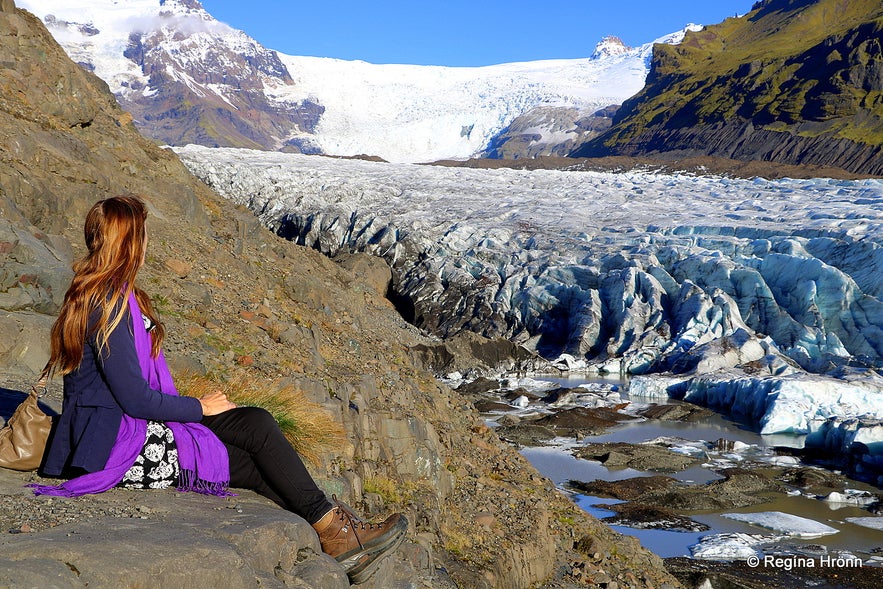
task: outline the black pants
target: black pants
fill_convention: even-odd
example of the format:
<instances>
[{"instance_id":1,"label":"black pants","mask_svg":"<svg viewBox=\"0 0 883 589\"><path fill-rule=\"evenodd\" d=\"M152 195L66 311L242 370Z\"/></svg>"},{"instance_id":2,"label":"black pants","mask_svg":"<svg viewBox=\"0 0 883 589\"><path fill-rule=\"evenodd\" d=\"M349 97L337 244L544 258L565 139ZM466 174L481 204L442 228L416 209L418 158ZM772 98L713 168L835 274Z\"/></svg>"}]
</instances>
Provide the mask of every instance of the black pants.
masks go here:
<instances>
[{"instance_id":1,"label":"black pants","mask_svg":"<svg viewBox=\"0 0 883 589\"><path fill-rule=\"evenodd\" d=\"M217 415L204 417L201 422L214 432L227 448L230 464L231 487L251 489L302 517L312 524L319 520L332 506L325 495L317 486L298 455L284 436L272 415L264 409L252 407L239 407Z\"/></svg>"}]
</instances>

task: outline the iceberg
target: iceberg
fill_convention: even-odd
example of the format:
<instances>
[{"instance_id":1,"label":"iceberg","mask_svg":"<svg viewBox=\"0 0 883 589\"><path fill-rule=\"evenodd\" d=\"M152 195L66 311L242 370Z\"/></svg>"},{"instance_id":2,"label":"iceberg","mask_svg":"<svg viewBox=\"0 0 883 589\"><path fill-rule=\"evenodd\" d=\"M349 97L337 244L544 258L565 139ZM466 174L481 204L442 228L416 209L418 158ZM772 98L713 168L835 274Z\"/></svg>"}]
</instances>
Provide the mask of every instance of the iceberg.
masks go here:
<instances>
[{"instance_id":1,"label":"iceberg","mask_svg":"<svg viewBox=\"0 0 883 589\"><path fill-rule=\"evenodd\" d=\"M750 419L760 425L762 434L792 433L797 434L810 434L831 429L826 424L830 418L858 417L883 420L883 379L871 372L865 379L849 382L828 376L799 373L782 376L756 376L734 371L725 371L697 377L691 380L684 399L699 404L719 409L724 408L736 415ZM873 433L863 432L865 442L879 441ZM809 436L807 444L817 444L818 436Z\"/></svg>"},{"instance_id":2,"label":"iceberg","mask_svg":"<svg viewBox=\"0 0 883 589\"><path fill-rule=\"evenodd\" d=\"M875 504L878 500L877 496L869 492L855 489L845 489L843 493L835 491L831 492L826 496L822 500L828 503L833 510L844 506L865 506Z\"/></svg>"},{"instance_id":3,"label":"iceberg","mask_svg":"<svg viewBox=\"0 0 883 589\"><path fill-rule=\"evenodd\" d=\"M746 560L757 556L759 551L754 547L772 543L781 539L781 536L768 536L739 533L725 533L705 536L696 544L690 547L692 556L697 559L721 561L740 560Z\"/></svg>"},{"instance_id":4,"label":"iceberg","mask_svg":"<svg viewBox=\"0 0 883 589\"><path fill-rule=\"evenodd\" d=\"M776 511L748 513L733 513L723 514L724 518L740 521L777 532L785 536L804 538L816 538L828 535L839 533L839 530L811 519Z\"/></svg>"},{"instance_id":5,"label":"iceberg","mask_svg":"<svg viewBox=\"0 0 883 589\"><path fill-rule=\"evenodd\" d=\"M883 516L869 516L865 517L850 517L844 519L849 522L861 526L877 530L883 530Z\"/></svg>"}]
</instances>

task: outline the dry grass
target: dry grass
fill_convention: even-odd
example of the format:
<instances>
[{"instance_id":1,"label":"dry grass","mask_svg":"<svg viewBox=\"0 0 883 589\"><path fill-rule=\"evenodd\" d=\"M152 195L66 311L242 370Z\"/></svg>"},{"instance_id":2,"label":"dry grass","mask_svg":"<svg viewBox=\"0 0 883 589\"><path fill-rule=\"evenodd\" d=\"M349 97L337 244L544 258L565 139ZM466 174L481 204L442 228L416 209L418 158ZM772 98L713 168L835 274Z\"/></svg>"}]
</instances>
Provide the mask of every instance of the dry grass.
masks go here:
<instances>
[{"instance_id":1,"label":"dry grass","mask_svg":"<svg viewBox=\"0 0 883 589\"><path fill-rule=\"evenodd\" d=\"M373 493L378 495L383 499L386 504L399 504L402 500L402 496L400 492L399 483L387 478L375 476L376 477L368 477L364 482L363 489L365 493Z\"/></svg>"},{"instance_id":2,"label":"dry grass","mask_svg":"<svg viewBox=\"0 0 883 589\"><path fill-rule=\"evenodd\" d=\"M399 505L413 502L417 497L419 493L427 491L428 487L417 482L413 481L399 481L377 475L368 477L364 480L363 489L365 493L373 493L378 495L383 499L386 504L394 504ZM434 495L434 490L429 492Z\"/></svg>"},{"instance_id":3,"label":"dry grass","mask_svg":"<svg viewBox=\"0 0 883 589\"><path fill-rule=\"evenodd\" d=\"M344 431L341 424L332 419L322 405L308 400L302 392L291 385L281 386L275 383L257 379L252 375L241 372L223 381L191 373L184 373L174 378L180 395L196 397L219 390L225 393L232 402L242 406L257 406L265 409L273 415L284 434L298 453L306 460L314 464L319 462L319 456L334 448L339 448L344 440Z\"/></svg>"}]
</instances>

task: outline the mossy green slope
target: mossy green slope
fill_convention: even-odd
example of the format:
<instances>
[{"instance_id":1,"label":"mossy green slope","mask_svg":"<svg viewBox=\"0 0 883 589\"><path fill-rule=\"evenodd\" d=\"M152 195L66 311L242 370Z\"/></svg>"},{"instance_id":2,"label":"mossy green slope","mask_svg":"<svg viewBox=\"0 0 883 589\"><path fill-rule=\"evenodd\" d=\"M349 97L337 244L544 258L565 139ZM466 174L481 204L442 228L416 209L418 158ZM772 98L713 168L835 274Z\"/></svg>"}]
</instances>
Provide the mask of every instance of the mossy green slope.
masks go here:
<instances>
[{"instance_id":1,"label":"mossy green slope","mask_svg":"<svg viewBox=\"0 0 883 589\"><path fill-rule=\"evenodd\" d=\"M756 3L749 14L688 34L680 45L655 45L652 66L644 90L623 104L610 131L571 154L575 156L668 154L673 155L715 155L745 159L833 165L874 175L883 172L883 58L883 4L878 0L767 0Z\"/></svg>"}]
</instances>

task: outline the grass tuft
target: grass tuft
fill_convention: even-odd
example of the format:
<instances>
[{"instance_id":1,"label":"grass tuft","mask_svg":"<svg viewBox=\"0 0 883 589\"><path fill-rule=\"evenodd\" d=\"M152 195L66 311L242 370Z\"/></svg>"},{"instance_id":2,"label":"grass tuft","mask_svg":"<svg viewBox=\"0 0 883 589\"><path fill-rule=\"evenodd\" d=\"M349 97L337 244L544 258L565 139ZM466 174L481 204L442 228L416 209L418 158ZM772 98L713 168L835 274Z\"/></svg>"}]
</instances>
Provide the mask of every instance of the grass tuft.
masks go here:
<instances>
[{"instance_id":1,"label":"grass tuft","mask_svg":"<svg viewBox=\"0 0 883 589\"><path fill-rule=\"evenodd\" d=\"M286 438L303 458L313 464L319 464L319 456L343 445L344 433L342 425L333 419L321 404L309 401L302 392L293 386L264 381L242 371L227 379L222 380L187 372L176 377L175 382L180 394L198 398L206 394L219 390L225 393L230 400L240 406L254 406L264 408L273 415Z\"/></svg>"}]
</instances>

